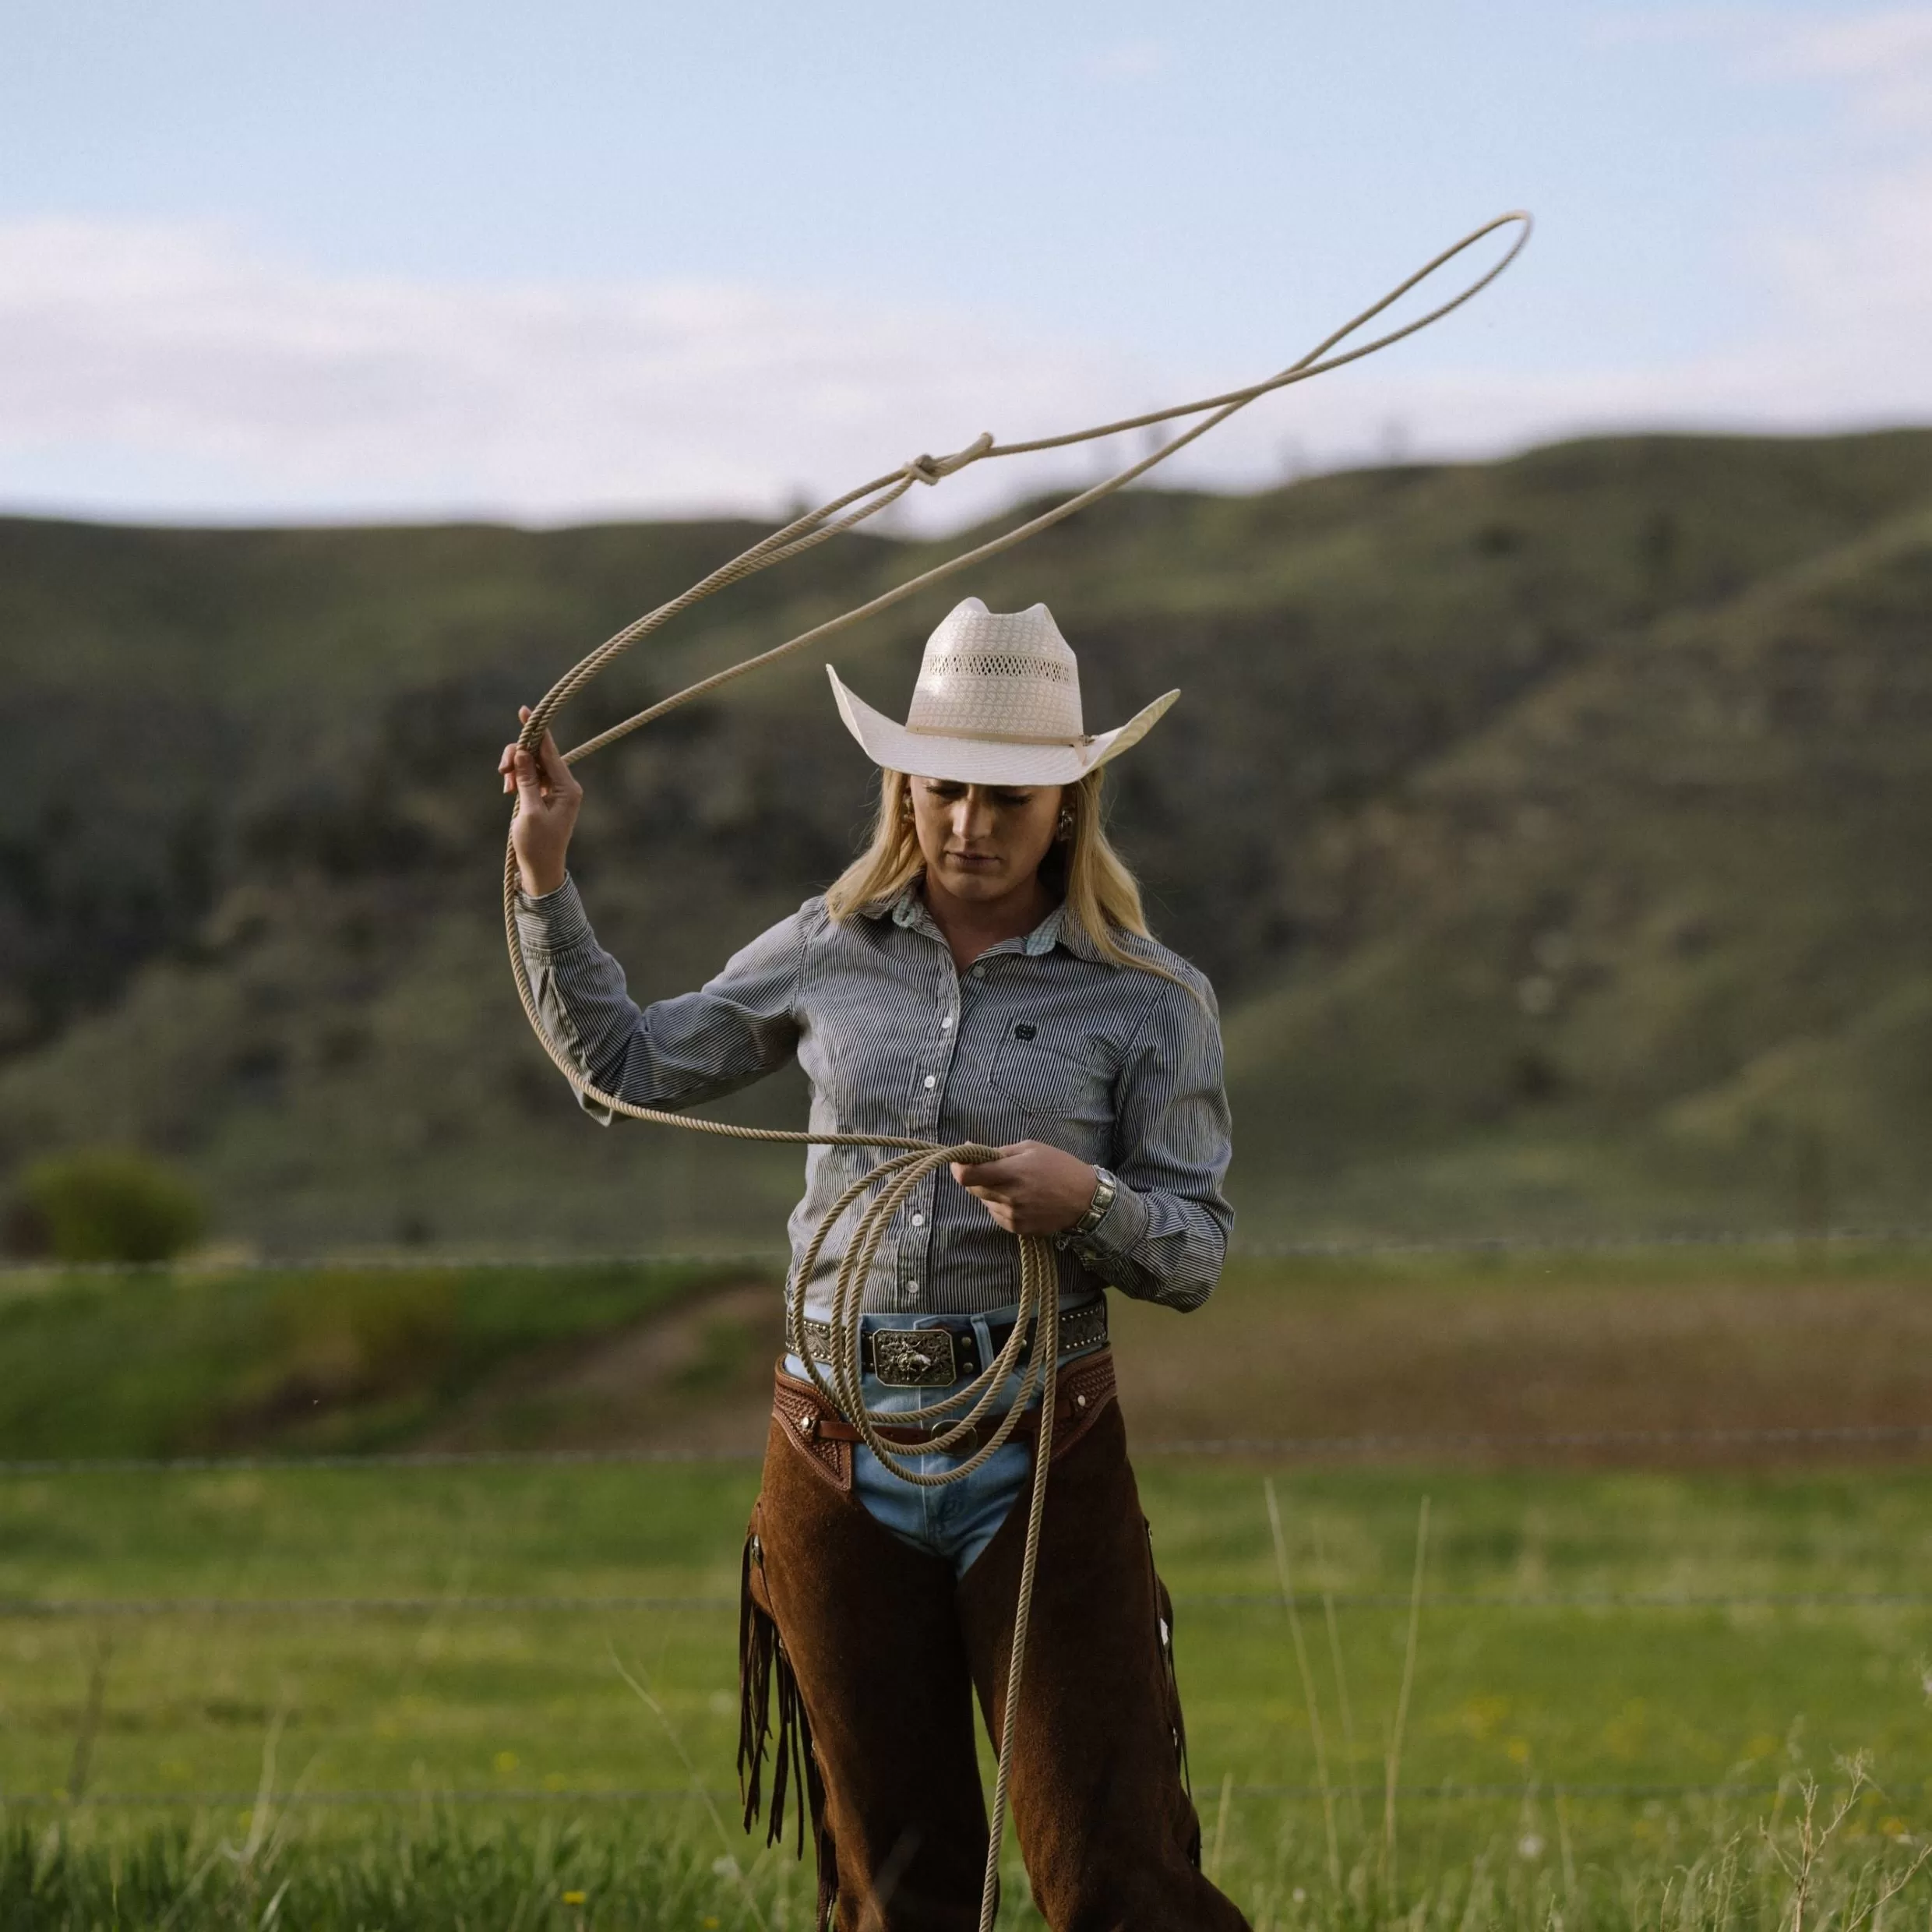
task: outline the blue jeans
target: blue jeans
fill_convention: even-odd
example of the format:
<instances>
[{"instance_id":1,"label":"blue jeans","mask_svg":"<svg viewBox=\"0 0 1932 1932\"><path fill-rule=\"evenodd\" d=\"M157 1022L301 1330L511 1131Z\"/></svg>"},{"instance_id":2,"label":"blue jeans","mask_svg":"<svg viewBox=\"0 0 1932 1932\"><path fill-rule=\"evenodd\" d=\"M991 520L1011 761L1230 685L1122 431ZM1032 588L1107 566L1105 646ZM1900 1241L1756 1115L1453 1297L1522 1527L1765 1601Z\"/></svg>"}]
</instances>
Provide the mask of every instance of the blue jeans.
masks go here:
<instances>
[{"instance_id":1,"label":"blue jeans","mask_svg":"<svg viewBox=\"0 0 1932 1932\"><path fill-rule=\"evenodd\" d=\"M1028 1483L1033 1461L1025 1444L1009 1441L969 1475L940 1489L908 1483L886 1468L864 1443L853 1444L853 1493L873 1516L903 1541L950 1564L956 1578L962 1576L992 1539ZM862 1400L873 1410L906 1411L928 1405L954 1391L960 1384L913 1388L889 1387L867 1372L862 1379ZM996 1354L989 1334L991 1324L1017 1318L1017 1306L1010 1306L968 1318L976 1336L979 1361L989 1364ZM944 1321L887 1313L861 1316L862 1330L949 1325ZM908 1449L898 1453L922 1472L942 1472L966 1459L965 1455L922 1453ZM1003 1406L1010 1407L1024 1373L1022 1369L1008 1377ZM786 1372L804 1378L806 1366L795 1356L787 1356ZM956 1421L968 1411L963 1407L944 1420ZM996 1405L989 1418L1003 1413L1003 1405Z\"/></svg>"}]
</instances>

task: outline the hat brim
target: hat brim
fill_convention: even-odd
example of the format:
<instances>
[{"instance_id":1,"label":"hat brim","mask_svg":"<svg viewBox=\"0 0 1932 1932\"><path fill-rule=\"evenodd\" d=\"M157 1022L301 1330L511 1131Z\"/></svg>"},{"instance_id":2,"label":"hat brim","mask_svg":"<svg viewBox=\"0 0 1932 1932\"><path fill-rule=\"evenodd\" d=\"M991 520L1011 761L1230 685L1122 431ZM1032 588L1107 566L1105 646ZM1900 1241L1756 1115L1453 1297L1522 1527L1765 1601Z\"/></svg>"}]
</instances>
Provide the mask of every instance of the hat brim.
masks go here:
<instances>
[{"instance_id":1,"label":"hat brim","mask_svg":"<svg viewBox=\"0 0 1932 1932\"><path fill-rule=\"evenodd\" d=\"M1121 727L1069 745L1037 745L917 733L887 717L847 688L829 664L827 670L839 711L846 727L873 761L887 770L958 783L1017 785L1063 784L1076 781L1144 739L1180 694L1175 689L1151 703Z\"/></svg>"}]
</instances>

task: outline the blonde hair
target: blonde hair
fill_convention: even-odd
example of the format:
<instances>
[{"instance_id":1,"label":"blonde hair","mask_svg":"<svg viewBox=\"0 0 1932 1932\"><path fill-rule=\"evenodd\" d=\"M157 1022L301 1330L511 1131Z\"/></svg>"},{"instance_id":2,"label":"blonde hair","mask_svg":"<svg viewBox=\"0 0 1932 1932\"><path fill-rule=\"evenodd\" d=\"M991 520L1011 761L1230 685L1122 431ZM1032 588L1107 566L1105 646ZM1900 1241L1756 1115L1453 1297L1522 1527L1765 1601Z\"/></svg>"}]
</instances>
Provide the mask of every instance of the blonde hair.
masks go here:
<instances>
[{"instance_id":1,"label":"blonde hair","mask_svg":"<svg viewBox=\"0 0 1932 1932\"><path fill-rule=\"evenodd\" d=\"M1105 834L1102 806L1104 770L1098 767L1062 789L1062 806L1073 816L1070 835L1052 845L1040 870L1047 883L1061 893L1066 910L1100 953L1114 964L1146 971L1185 985L1177 974L1123 947L1116 935L1123 933L1150 939L1137 881ZM896 897L924 870L924 862L911 814L908 779L904 773L882 769L880 803L866 847L825 893L825 904L834 921L843 921L875 901Z\"/></svg>"}]
</instances>

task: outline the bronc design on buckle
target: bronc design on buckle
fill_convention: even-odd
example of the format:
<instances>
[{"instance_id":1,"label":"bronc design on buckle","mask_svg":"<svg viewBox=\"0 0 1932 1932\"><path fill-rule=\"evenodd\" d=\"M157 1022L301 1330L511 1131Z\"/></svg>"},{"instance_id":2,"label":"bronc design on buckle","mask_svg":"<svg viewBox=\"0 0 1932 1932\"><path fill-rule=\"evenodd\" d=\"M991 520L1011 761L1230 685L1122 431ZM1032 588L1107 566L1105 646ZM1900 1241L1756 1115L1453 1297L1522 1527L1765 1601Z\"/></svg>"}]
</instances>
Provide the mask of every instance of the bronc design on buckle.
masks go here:
<instances>
[{"instance_id":1,"label":"bronc design on buckle","mask_svg":"<svg viewBox=\"0 0 1932 1932\"><path fill-rule=\"evenodd\" d=\"M946 1329L879 1329L872 1332L873 1372L879 1380L890 1387L914 1387L949 1384L957 1378L953 1334Z\"/></svg>"}]
</instances>

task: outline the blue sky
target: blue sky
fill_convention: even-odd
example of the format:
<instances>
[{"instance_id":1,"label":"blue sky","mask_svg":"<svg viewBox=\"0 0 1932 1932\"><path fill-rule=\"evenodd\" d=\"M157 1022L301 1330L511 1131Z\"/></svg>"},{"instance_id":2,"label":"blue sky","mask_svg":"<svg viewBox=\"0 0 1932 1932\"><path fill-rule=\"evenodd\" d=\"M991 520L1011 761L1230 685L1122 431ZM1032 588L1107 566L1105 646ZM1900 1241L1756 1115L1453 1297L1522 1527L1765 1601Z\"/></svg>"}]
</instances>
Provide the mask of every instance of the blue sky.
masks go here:
<instances>
[{"instance_id":1,"label":"blue sky","mask_svg":"<svg viewBox=\"0 0 1932 1932\"><path fill-rule=\"evenodd\" d=\"M346 0L132 6L12 0L0 26L0 506L169 519L500 514L527 519L777 505L991 429L1031 435L1257 378L1482 218L1522 204L1539 222L1529 253L1479 305L1373 364L1260 406L1190 459L1193 478L1238 488L1299 469L1401 453L1478 454L1580 430L1643 424L1803 428L1932 418L1932 6L1359 4L1336 10L1252 4L638 5L581 0L507 9Z\"/></svg>"}]
</instances>

